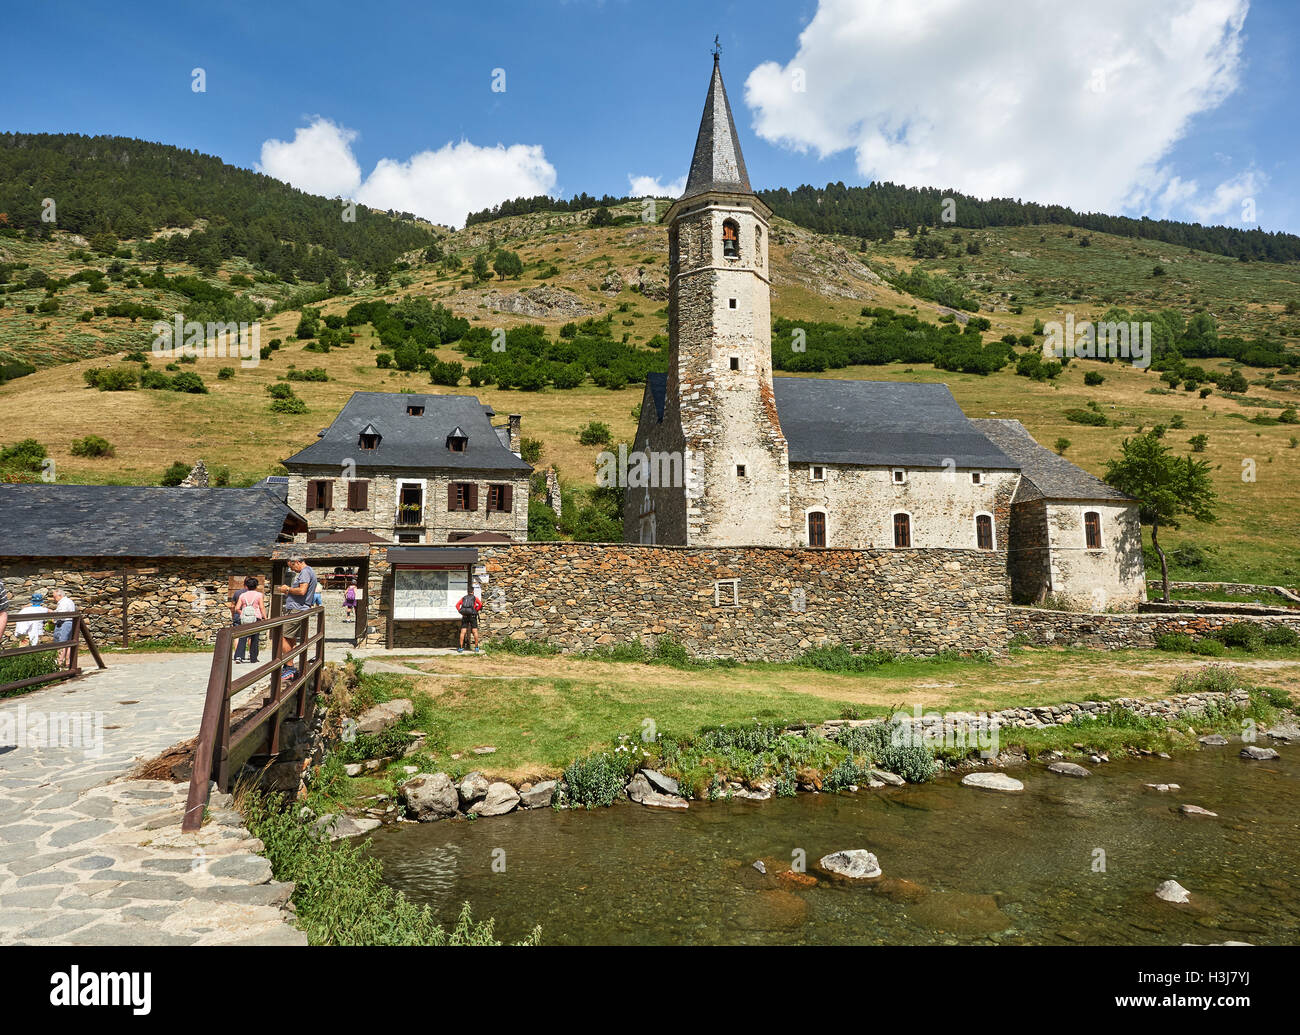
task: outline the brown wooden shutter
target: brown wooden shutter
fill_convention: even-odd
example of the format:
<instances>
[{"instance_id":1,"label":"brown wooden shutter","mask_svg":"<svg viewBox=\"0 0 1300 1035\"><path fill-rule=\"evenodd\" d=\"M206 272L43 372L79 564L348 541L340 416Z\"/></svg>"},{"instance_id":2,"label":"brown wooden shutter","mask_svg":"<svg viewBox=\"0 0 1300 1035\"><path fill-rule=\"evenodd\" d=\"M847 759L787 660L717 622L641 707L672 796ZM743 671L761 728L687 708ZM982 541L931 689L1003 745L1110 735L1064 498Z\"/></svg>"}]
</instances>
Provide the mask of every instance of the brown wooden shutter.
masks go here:
<instances>
[{"instance_id":1,"label":"brown wooden shutter","mask_svg":"<svg viewBox=\"0 0 1300 1035\"><path fill-rule=\"evenodd\" d=\"M332 509L333 504L332 499L333 481L326 481L321 483L323 493L322 508L326 510Z\"/></svg>"},{"instance_id":2,"label":"brown wooden shutter","mask_svg":"<svg viewBox=\"0 0 1300 1035\"><path fill-rule=\"evenodd\" d=\"M447 507L448 511L454 511L459 509L458 504L457 483L448 483L447 500Z\"/></svg>"},{"instance_id":3,"label":"brown wooden shutter","mask_svg":"<svg viewBox=\"0 0 1300 1035\"><path fill-rule=\"evenodd\" d=\"M318 485L316 481L307 480L306 508L309 512L317 509L317 505L318 493L317 494Z\"/></svg>"},{"instance_id":4,"label":"brown wooden shutter","mask_svg":"<svg viewBox=\"0 0 1300 1035\"><path fill-rule=\"evenodd\" d=\"M500 487L500 509L504 512L512 512L512 486L507 484Z\"/></svg>"},{"instance_id":5,"label":"brown wooden shutter","mask_svg":"<svg viewBox=\"0 0 1300 1035\"><path fill-rule=\"evenodd\" d=\"M478 487L477 483L470 483L466 486L467 492L467 500L466 509L472 511L477 511L477 491Z\"/></svg>"},{"instance_id":6,"label":"brown wooden shutter","mask_svg":"<svg viewBox=\"0 0 1300 1035\"><path fill-rule=\"evenodd\" d=\"M358 500L357 509L363 511L368 510L368 481L361 481L356 483Z\"/></svg>"}]
</instances>

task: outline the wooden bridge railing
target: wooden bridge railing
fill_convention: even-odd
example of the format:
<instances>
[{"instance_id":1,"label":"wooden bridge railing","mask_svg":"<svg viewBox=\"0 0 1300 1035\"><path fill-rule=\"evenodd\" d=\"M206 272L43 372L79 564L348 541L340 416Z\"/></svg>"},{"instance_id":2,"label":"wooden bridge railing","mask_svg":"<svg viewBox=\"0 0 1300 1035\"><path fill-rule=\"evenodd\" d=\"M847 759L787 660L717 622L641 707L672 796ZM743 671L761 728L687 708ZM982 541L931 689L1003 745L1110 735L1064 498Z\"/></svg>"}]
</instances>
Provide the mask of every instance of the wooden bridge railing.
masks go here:
<instances>
[{"instance_id":1,"label":"wooden bridge railing","mask_svg":"<svg viewBox=\"0 0 1300 1035\"><path fill-rule=\"evenodd\" d=\"M72 626L68 639L61 642L38 642L36 646L0 647L0 661L12 658L58 651L68 651L66 664L60 664L56 656L55 670L0 684L0 697L13 691L47 682L80 677L83 671L78 664L79 640L83 639L98 668L106 668L83 613L75 611L63 612L48 611L23 615L11 610L9 617L9 631L12 635L18 624L29 622L70 622ZM42 639L50 635L43 632Z\"/></svg>"},{"instance_id":2,"label":"wooden bridge railing","mask_svg":"<svg viewBox=\"0 0 1300 1035\"><path fill-rule=\"evenodd\" d=\"M255 755L274 756L280 752L280 726L287 718L306 719L315 699L324 662L325 608L316 607L257 622L224 627L217 634L201 725L196 744L191 780L182 827L185 832L199 829L208 799L210 783L215 782L222 793L230 790L234 758L242 762ZM269 633L273 659L236 678L232 678L232 652L235 639ZM231 699L270 675L269 693L256 710L231 727ZM299 625L305 630L314 619L315 631L301 639L288 654L281 656L281 635ZM283 669L294 662L297 673L290 682L283 679ZM314 646L314 655L308 660L308 651Z\"/></svg>"}]
</instances>

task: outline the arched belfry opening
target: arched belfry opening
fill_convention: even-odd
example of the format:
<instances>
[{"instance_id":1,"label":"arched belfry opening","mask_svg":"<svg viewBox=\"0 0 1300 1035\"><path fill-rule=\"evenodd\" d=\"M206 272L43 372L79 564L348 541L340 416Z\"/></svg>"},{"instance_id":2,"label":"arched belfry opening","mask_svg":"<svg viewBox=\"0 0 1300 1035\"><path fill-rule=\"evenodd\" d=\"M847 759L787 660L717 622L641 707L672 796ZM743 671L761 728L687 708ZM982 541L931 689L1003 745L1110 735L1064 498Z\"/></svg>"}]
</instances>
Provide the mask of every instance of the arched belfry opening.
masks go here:
<instances>
[{"instance_id":1,"label":"arched belfry opening","mask_svg":"<svg viewBox=\"0 0 1300 1035\"><path fill-rule=\"evenodd\" d=\"M740 259L739 224L733 219L726 219L722 225L722 253L724 258L731 259Z\"/></svg>"}]
</instances>

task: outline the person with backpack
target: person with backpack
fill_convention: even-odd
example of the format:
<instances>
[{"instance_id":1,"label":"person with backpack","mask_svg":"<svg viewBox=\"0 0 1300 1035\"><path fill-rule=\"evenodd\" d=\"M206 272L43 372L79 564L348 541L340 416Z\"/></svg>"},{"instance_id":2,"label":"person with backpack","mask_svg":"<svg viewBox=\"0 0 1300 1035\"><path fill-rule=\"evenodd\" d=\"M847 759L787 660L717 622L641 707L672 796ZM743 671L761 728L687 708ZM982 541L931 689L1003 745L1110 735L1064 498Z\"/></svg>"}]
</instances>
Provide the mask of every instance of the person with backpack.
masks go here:
<instances>
[{"instance_id":1,"label":"person with backpack","mask_svg":"<svg viewBox=\"0 0 1300 1035\"><path fill-rule=\"evenodd\" d=\"M258 590L258 581L256 577L250 576L244 579L245 590L237 598L234 604L234 624L248 624L267 619L264 594ZM234 660L236 664L245 663L246 650L250 656L249 663L258 664L260 634L255 633L238 639Z\"/></svg>"},{"instance_id":2,"label":"person with backpack","mask_svg":"<svg viewBox=\"0 0 1300 1035\"><path fill-rule=\"evenodd\" d=\"M357 590L354 584L349 583L344 593L345 617L349 620L353 620L355 616L355 609L357 598Z\"/></svg>"},{"instance_id":3,"label":"person with backpack","mask_svg":"<svg viewBox=\"0 0 1300 1035\"><path fill-rule=\"evenodd\" d=\"M471 630L474 653L481 653L479 641L478 613L482 607L482 599L475 592L467 592L457 603L456 608L461 617L460 645L457 649L457 653L465 653Z\"/></svg>"}]
</instances>

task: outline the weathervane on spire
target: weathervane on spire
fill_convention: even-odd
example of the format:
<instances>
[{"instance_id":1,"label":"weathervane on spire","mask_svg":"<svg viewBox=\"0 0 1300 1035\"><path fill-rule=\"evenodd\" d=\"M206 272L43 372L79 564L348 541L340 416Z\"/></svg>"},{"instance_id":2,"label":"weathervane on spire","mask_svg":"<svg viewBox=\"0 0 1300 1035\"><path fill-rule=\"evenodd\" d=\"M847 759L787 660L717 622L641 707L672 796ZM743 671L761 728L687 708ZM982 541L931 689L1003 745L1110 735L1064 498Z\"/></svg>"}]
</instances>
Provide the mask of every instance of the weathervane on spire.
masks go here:
<instances>
[{"instance_id":1,"label":"weathervane on spire","mask_svg":"<svg viewBox=\"0 0 1300 1035\"><path fill-rule=\"evenodd\" d=\"M714 48L712 53L714 58L715 63L719 60L721 49L719 41L719 35L715 34Z\"/></svg>"}]
</instances>

